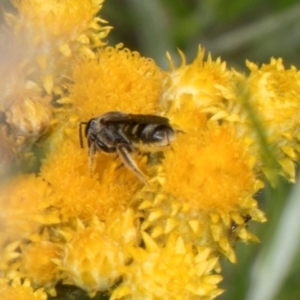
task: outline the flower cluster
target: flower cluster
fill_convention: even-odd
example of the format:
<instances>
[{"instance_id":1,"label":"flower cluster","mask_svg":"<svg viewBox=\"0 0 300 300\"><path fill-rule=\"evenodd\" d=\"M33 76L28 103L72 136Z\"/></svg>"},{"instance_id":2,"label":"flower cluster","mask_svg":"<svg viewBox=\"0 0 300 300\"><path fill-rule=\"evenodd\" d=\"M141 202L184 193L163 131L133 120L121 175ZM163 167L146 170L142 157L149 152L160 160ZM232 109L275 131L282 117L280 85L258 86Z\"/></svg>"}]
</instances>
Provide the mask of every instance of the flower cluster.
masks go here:
<instances>
[{"instance_id":1,"label":"flower cluster","mask_svg":"<svg viewBox=\"0 0 300 300\"><path fill-rule=\"evenodd\" d=\"M93 297L99 292L107 292L111 299L213 299L223 292L218 285L222 279L219 258L225 257L232 262L236 262L234 246L237 241L256 242L258 238L247 227L249 221L266 222L265 214L259 209L255 196L264 186L263 180L270 180L275 185L277 172L294 183L295 179L294 165L299 159L299 113L297 100L300 89L299 72L293 67L286 70L280 58L260 67L247 61L251 73L247 76L229 68L219 59L205 58L204 50L199 48L198 55L191 64L187 64L183 53L181 66L176 67L169 56L170 71L163 71L152 60L119 45L106 47L104 39L111 28L96 15L102 4L101 0L68 1L36 0L20 0L15 3L19 15L6 14L7 28L1 34L0 82L2 93L0 100L0 179L0 291L2 299L45 299L56 294L60 283L80 288ZM82 150L78 133L81 124L108 111L121 111L133 114L159 115L169 118L176 136L170 147L162 147L159 152L132 153L133 159L147 177L148 186L121 164L120 157L97 152L91 169L88 146L85 140Z\"/></svg>"}]
</instances>

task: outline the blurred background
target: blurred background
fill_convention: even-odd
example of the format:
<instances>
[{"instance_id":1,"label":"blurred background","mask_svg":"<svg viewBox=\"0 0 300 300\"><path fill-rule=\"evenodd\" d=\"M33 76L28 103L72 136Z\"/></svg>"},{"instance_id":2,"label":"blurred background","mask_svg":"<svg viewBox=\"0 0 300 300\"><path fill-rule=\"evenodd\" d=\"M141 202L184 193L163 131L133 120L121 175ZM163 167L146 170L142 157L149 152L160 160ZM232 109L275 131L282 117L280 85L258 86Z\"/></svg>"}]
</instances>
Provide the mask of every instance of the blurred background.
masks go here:
<instances>
[{"instance_id":1,"label":"blurred background","mask_svg":"<svg viewBox=\"0 0 300 300\"><path fill-rule=\"evenodd\" d=\"M228 63L228 66L243 70L245 58L260 64L269 62L271 56L283 58L286 66L294 65L299 67L300 59L300 1L294 0L233 0L229 1L217 0L106 0L100 15L111 24L114 28L109 37L110 45L122 42L129 48L138 50L142 55L154 58L161 67L167 67L165 52L169 51L173 57L177 55L177 48L182 50L190 62L195 56L198 45L202 45L207 51L211 52L214 58L219 56Z\"/></svg>"},{"instance_id":2,"label":"blurred background","mask_svg":"<svg viewBox=\"0 0 300 300\"><path fill-rule=\"evenodd\" d=\"M106 0L100 13L100 17L108 21L114 28L108 38L108 44L113 45L121 42L130 49L139 51L141 55L153 58L161 68L168 70L166 51L170 53L174 61L179 65L180 61L177 48L183 51L187 58L187 62L191 62L195 57L199 45L203 46L215 59L220 56L227 63L227 67L246 72L245 63L246 59L259 64L269 63L271 57L282 57L286 69L293 65L300 70L300 1L294 0L233 0L229 1L221 0ZM299 249L300 233L300 187L281 180L276 188L268 186L257 196L260 208L265 212L269 220L267 224L257 224L249 221L249 229L259 237L262 243L246 245L239 243L236 247L238 262L234 265L225 260L222 261L224 279L220 286L226 291L218 300L300 300L300 253ZM13 9L8 0L0 0L0 6L7 11Z\"/></svg>"}]
</instances>

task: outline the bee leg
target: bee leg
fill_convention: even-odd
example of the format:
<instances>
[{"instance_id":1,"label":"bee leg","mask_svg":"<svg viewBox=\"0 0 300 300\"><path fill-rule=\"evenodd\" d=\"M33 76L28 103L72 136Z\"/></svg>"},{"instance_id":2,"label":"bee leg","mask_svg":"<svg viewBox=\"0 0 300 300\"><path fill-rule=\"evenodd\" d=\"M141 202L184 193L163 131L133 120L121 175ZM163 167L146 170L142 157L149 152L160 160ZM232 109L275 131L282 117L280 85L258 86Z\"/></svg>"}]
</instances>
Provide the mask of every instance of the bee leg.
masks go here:
<instances>
[{"instance_id":1,"label":"bee leg","mask_svg":"<svg viewBox=\"0 0 300 300\"><path fill-rule=\"evenodd\" d=\"M141 170L139 168L136 163L132 158L128 149L128 146L126 145L122 145L122 144L117 146L117 150L120 157L124 165L130 170L143 182L150 187L150 186Z\"/></svg>"},{"instance_id":2,"label":"bee leg","mask_svg":"<svg viewBox=\"0 0 300 300\"><path fill-rule=\"evenodd\" d=\"M92 143L89 148L89 169L91 174L93 170L94 172L95 167L95 163L94 162L96 154L96 147L94 143Z\"/></svg>"}]
</instances>

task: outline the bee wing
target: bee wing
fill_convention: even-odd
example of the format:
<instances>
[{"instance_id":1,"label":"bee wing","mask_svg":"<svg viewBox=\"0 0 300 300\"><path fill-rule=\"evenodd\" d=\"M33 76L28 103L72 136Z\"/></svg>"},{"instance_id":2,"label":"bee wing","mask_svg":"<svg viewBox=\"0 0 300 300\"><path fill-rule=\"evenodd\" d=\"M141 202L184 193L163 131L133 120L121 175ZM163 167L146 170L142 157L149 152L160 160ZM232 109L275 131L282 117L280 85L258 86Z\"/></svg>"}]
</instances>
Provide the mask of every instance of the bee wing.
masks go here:
<instances>
[{"instance_id":1,"label":"bee wing","mask_svg":"<svg viewBox=\"0 0 300 300\"><path fill-rule=\"evenodd\" d=\"M126 123L127 123L129 119L128 116L129 116L128 114L116 111L111 111L113 112L109 112L99 117L101 124L105 125L112 124L116 124L121 123L119 124Z\"/></svg>"},{"instance_id":2,"label":"bee wing","mask_svg":"<svg viewBox=\"0 0 300 300\"><path fill-rule=\"evenodd\" d=\"M131 122L139 124L158 124L165 125L169 124L169 119L165 117L155 115L137 114L129 114L128 117Z\"/></svg>"},{"instance_id":3,"label":"bee wing","mask_svg":"<svg viewBox=\"0 0 300 300\"><path fill-rule=\"evenodd\" d=\"M138 114L128 114L116 111L112 112L107 113L101 117L101 123L105 125L110 124L141 124L165 124L165 125L169 124L169 119L164 117L154 115Z\"/></svg>"}]
</instances>

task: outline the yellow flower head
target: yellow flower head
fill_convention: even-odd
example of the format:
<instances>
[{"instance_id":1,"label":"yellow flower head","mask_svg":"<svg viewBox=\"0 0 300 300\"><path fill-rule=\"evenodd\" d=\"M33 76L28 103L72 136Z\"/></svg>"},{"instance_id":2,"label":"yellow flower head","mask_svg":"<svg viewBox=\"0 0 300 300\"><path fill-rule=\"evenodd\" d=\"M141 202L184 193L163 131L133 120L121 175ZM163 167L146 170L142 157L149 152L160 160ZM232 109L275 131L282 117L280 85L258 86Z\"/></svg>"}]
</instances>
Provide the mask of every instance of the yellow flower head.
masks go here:
<instances>
[{"instance_id":1,"label":"yellow flower head","mask_svg":"<svg viewBox=\"0 0 300 300\"><path fill-rule=\"evenodd\" d=\"M62 269L66 275L66 283L74 284L87 291L90 296L94 296L97 291L104 291L110 288L121 275L120 268L124 266L129 257L128 248L138 243L138 238L133 211L129 210L123 213L112 213L109 219L105 222L99 222L95 217L89 226L85 227L79 222L76 230L69 241L66 245L62 265Z\"/></svg>"},{"instance_id":2,"label":"yellow flower head","mask_svg":"<svg viewBox=\"0 0 300 300\"><path fill-rule=\"evenodd\" d=\"M271 59L270 64L264 65L260 68L253 63L247 61L247 65L251 72L248 79L249 85L249 91L251 95L251 103L261 122L268 143L273 148L276 159L282 167L282 174L292 181L295 181L295 168L293 162L299 158L299 141L300 127L299 122L300 116L299 105L300 83L300 74L294 66L289 69L285 69L281 59Z\"/></svg>"},{"instance_id":3,"label":"yellow flower head","mask_svg":"<svg viewBox=\"0 0 300 300\"><path fill-rule=\"evenodd\" d=\"M174 151L167 152L163 162L166 179L164 187L167 192L171 193L185 203L198 210L212 210L216 209L226 213L240 205L243 200L256 192L255 188L255 175L253 171L254 159L248 154L245 144L235 136L234 129L228 126L221 126L217 124L210 123L202 132L196 128L192 131L180 135L173 144Z\"/></svg>"},{"instance_id":4,"label":"yellow flower head","mask_svg":"<svg viewBox=\"0 0 300 300\"><path fill-rule=\"evenodd\" d=\"M0 290L1 300L46 300L47 298L47 294L41 289L35 291L31 286L29 281L27 280L22 284L19 282L13 282L12 285L8 285L5 281L5 280L0 279Z\"/></svg>"},{"instance_id":5,"label":"yellow flower head","mask_svg":"<svg viewBox=\"0 0 300 300\"><path fill-rule=\"evenodd\" d=\"M87 291L92 297L98 291L104 291L110 288L120 276L116 266L124 264L124 258L120 254L121 248L113 241L104 236L102 231L97 229L90 228L85 230L81 233L78 233L67 246L63 266L68 274L68 279L72 281L69 282Z\"/></svg>"},{"instance_id":6,"label":"yellow flower head","mask_svg":"<svg viewBox=\"0 0 300 300\"><path fill-rule=\"evenodd\" d=\"M70 100L75 106L79 108L78 112L82 120L86 120L109 111L121 111L133 113L137 113L152 114L156 112L156 107L161 91L162 72L152 60L141 56L136 52L132 52L127 49L123 49L119 47L108 47L100 50L98 54L97 60L85 60L75 66L73 76L75 85L71 86Z\"/></svg>"},{"instance_id":7,"label":"yellow flower head","mask_svg":"<svg viewBox=\"0 0 300 300\"><path fill-rule=\"evenodd\" d=\"M110 156L100 153L95 157L95 168L89 169L89 163L88 150L80 148L78 137L78 129L73 131L73 139L77 141L69 140L68 139L61 144L57 151L52 153L44 163L41 170L41 176L53 187L54 196L56 200L55 204L62 216L63 220L67 220L70 218L78 217L89 220L92 216L97 215L102 219L106 219L108 213L112 210L124 209L132 204L132 200L135 193L141 184L134 175L124 167L118 167L121 163L114 156Z\"/></svg>"},{"instance_id":8,"label":"yellow flower head","mask_svg":"<svg viewBox=\"0 0 300 300\"><path fill-rule=\"evenodd\" d=\"M57 266L52 260L61 258L61 249L59 245L48 241L42 241L40 242L24 245L23 245L22 249L21 272L26 275L26 277L30 279L33 286L37 288L40 287L53 287L58 280L59 271Z\"/></svg>"},{"instance_id":9,"label":"yellow flower head","mask_svg":"<svg viewBox=\"0 0 300 300\"><path fill-rule=\"evenodd\" d=\"M52 109L50 105L50 97L46 96L42 98L40 90L35 92L31 91L23 91L14 99L13 104L6 114L6 120L10 127L13 132L15 140L16 145L21 145L23 151L25 150L28 145L30 150L32 144L42 135L47 131L50 121L52 113Z\"/></svg>"},{"instance_id":10,"label":"yellow flower head","mask_svg":"<svg viewBox=\"0 0 300 300\"><path fill-rule=\"evenodd\" d=\"M100 30L99 19L93 19L97 12L101 9L103 0L91 0L75 1L65 0L61 1L51 0L46 1L38 0L15 0L14 3L20 14L20 18L18 21L18 27L16 27L16 31L23 29L28 33L32 32L33 34L31 42L38 43L42 41L49 43L53 39L57 42L67 37L69 39L75 41L86 28ZM8 17L13 18L10 14Z\"/></svg>"},{"instance_id":11,"label":"yellow flower head","mask_svg":"<svg viewBox=\"0 0 300 300\"><path fill-rule=\"evenodd\" d=\"M262 183L255 178L255 172L253 168L255 160L249 153L243 140L237 138L234 128L227 125L221 125L211 122L204 127L196 127L201 124L201 119L189 120L196 126L194 129L179 135L176 141L172 144L173 150L165 152L165 157L157 172L161 174L157 177L163 192L153 195L153 199L150 203L151 196L141 193L142 202L139 208L145 212L145 220L142 224L142 228L148 230L152 237L161 240L167 237L170 233L175 232L187 242L191 242L199 246L206 246L216 249L228 257L233 263L236 259L232 245L233 237L231 231L233 224L238 227L236 233L241 240L248 241L256 241L258 240L245 229L245 219L247 215L255 220L261 222L265 221L265 217L257 208L257 203L252 198L258 190L262 187Z\"/></svg>"},{"instance_id":12,"label":"yellow flower head","mask_svg":"<svg viewBox=\"0 0 300 300\"><path fill-rule=\"evenodd\" d=\"M141 248L133 248L132 253L134 261L128 266L124 268L124 275L123 282L114 291L111 297L112 300L121 299L133 299L138 300L147 299L151 300L158 299L213 299L223 292L216 286L222 279L222 277L212 273L217 264L217 259L210 256L210 252L208 248L202 248L197 255L193 254L192 245L184 243L180 237L170 236L166 245L164 248L160 248L151 237L143 232L143 240L145 244L145 249Z\"/></svg>"},{"instance_id":13,"label":"yellow flower head","mask_svg":"<svg viewBox=\"0 0 300 300\"><path fill-rule=\"evenodd\" d=\"M164 90L161 103L166 111L170 104L176 108L181 108L184 103L190 101L194 101L195 107L202 111L213 113L217 113L224 106L223 101L224 97L229 97L231 94L231 85L230 80L232 75L226 68L225 62L221 62L220 57L214 62L209 54L207 61L204 61L204 49L199 48L198 54L195 60L189 65L186 64L184 55L180 52L182 60L182 64L179 68L175 68L170 58L169 57L171 69L164 82Z\"/></svg>"},{"instance_id":14,"label":"yellow flower head","mask_svg":"<svg viewBox=\"0 0 300 300\"><path fill-rule=\"evenodd\" d=\"M11 53L6 51L8 62L12 57L16 67L14 71L18 76L18 71L24 69L24 77L20 81L25 83L29 79L36 82L50 94L53 90L57 93L62 93L58 84L65 80L73 60L71 55L95 57L92 48L104 45L103 38L106 37L111 27L102 27L99 23L104 21L96 17L96 13L101 9L102 0L95 0L73 1L67 0L59 1L51 0L47 1L37 0L15 0L14 3L19 12L18 17L7 13L5 14L8 25L12 32L12 37L7 35L6 42L4 46L4 50L10 49L10 44L22 49L21 53L14 49ZM2 43L1 39L5 39L6 35L0 34L0 47ZM23 46L18 47L19 43ZM15 79L10 81L14 83Z\"/></svg>"},{"instance_id":15,"label":"yellow flower head","mask_svg":"<svg viewBox=\"0 0 300 300\"><path fill-rule=\"evenodd\" d=\"M0 210L2 213L0 219L1 234L0 241L0 245L6 244L6 243L23 239L30 239L31 235L37 233L42 224L57 223L58 219L56 213L51 211L50 207L53 203L52 201L51 188L40 178L33 175L20 175L10 179L1 181Z\"/></svg>"}]
</instances>

